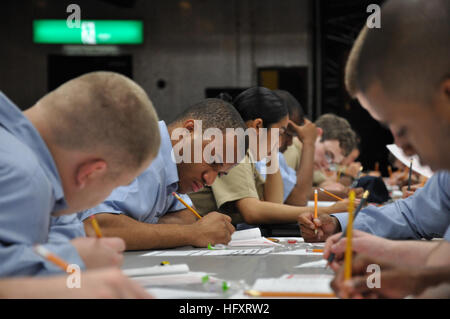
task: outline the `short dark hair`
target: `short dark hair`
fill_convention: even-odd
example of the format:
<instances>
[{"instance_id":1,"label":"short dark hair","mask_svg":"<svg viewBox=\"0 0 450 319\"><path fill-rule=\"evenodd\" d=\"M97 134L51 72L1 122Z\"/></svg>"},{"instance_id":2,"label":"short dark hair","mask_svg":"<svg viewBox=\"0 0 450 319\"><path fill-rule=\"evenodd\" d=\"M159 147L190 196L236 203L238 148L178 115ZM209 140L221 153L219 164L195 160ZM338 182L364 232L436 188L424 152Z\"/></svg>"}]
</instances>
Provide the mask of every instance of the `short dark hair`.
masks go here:
<instances>
[{"instance_id":1,"label":"short dark hair","mask_svg":"<svg viewBox=\"0 0 450 319\"><path fill-rule=\"evenodd\" d=\"M217 128L224 132L225 132L227 128L241 128L245 130L247 127L237 110L229 103L223 100L215 98L208 98L193 105L180 114L175 120L174 122L178 122L188 118L202 121L202 126L203 130L210 128Z\"/></svg>"},{"instance_id":2,"label":"short dark hair","mask_svg":"<svg viewBox=\"0 0 450 319\"><path fill-rule=\"evenodd\" d=\"M297 112L299 118L298 119L300 123L296 123L303 126L304 122L305 114L304 110L299 102L292 94L287 91L283 90L274 90L274 93L282 99L288 109L289 116L292 121L294 117L296 112Z\"/></svg>"},{"instance_id":3,"label":"short dark hair","mask_svg":"<svg viewBox=\"0 0 450 319\"><path fill-rule=\"evenodd\" d=\"M375 82L380 84L384 92L390 96L400 97L408 101L415 100L428 101L437 86L450 76L450 0L414 0L397 0L395 1L387 1L382 8L381 13L382 21L381 28L369 28L365 26L359 35L351 51L347 61L345 78L346 88L353 97L359 92L365 92Z\"/></svg>"},{"instance_id":4,"label":"short dark hair","mask_svg":"<svg viewBox=\"0 0 450 319\"><path fill-rule=\"evenodd\" d=\"M288 115L288 109L283 100L270 89L263 87L253 87L246 90L240 94L234 99L233 104L236 109L239 113L244 121L255 120L253 119L261 118L263 122L263 127L269 128L272 125L280 121L284 117Z\"/></svg>"},{"instance_id":5,"label":"short dark hair","mask_svg":"<svg viewBox=\"0 0 450 319\"><path fill-rule=\"evenodd\" d=\"M345 119L334 114L329 113L321 116L315 121L316 126L322 129L323 133L320 141L335 140L339 141L340 148L344 151L344 155L346 156L351 153L351 151L357 147L357 142L356 133L352 129L348 121Z\"/></svg>"}]
</instances>

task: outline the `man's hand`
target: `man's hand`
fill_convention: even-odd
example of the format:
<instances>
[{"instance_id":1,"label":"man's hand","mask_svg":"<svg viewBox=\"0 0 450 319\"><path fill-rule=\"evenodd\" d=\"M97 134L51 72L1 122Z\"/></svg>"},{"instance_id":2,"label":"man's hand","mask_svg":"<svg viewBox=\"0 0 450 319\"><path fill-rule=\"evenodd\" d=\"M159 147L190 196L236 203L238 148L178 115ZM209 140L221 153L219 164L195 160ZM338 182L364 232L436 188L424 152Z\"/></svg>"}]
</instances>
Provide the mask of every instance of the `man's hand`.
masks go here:
<instances>
[{"instance_id":1,"label":"man's hand","mask_svg":"<svg viewBox=\"0 0 450 319\"><path fill-rule=\"evenodd\" d=\"M314 214L311 212L299 214L298 221L300 227L301 235L304 239L305 242L321 242L325 241L328 237L334 234L341 229L338 221L335 217L325 214L319 215L317 219L314 219ZM317 234L314 232L317 228Z\"/></svg>"},{"instance_id":2,"label":"man's hand","mask_svg":"<svg viewBox=\"0 0 450 319\"><path fill-rule=\"evenodd\" d=\"M354 163L350 163L345 169L345 174L354 178L356 178L358 174L360 171L361 166L362 166L360 162L352 162Z\"/></svg>"},{"instance_id":3,"label":"man's hand","mask_svg":"<svg viewBox=\"0 0 450 319\"><path fill-rule=\"evenodd\" d=\"M228 244L231 239L232 232L234 234L235 228L231 223L231 219L229 216L216 212L209 213L192 225L194 227L195 241L193 245L197 247L207 247L209 243L210 245L220 244Z\"/></svg>"},{"instance_id":4,"label":"man's hand","mask_svg":"<svg viewBox=\"0 0 450 319\"><path fill-rule=\"evenodd\" d=\"M288 127L290 129L296 132L298 136L298 137L303 144L314 145L318 135L318 131L316 125L307 119L304 119L304 125L300 126L296 125L293 121L289 120Z\"/></svg>"},{"instance_id":5,"label":"man's hand","mask_svg":"<svg viewBox=\"0 0 450 319\"><path fill-rule=\"evenodd\" d=\"M354 188L353 190L355 193L356 198L362 198L363 195L365 191L364 188L360 187L356 187L358 188Z\"/></svg>"},{"instance_id":6,"label":"man's hand","mask_svg":"<svg viewBox=\"0 0 450 319\"><path fill-rule=\"evenodd\" d=\"M391 245L392 241L370 234L354 229L353 228L352 250L357 253L362 253L371 257L378 256L382 256ZM323 258L327 260L331 253L336 254L330 266L334 271L337 271L343 262L346 248L347 240L345 237L341 239L342 233L337 233L327 239L325 244Z\"/></svg>"},{"instance_id":7,"label":"man's hand","mask_svg":"<svg viewBox=\"0 0 450 319\"><path fill-rule=\"evenodd\" d=\"M392 264L381 259L377 259L363 255L357 255L352 264L352 278L346 282L344 279L345 267L341 265L334 279L331 283L331 286L338 296L342 298L355 298L359 299L364 298L403 298L409 295L420 293L422 289L420 289L420 271L414 268L408 268ZM367 272L368 265L378 265L380 268L380 276L379 287L369 288L368 282L373 284L376 279L367 277L375 274L371 271Z\"/></svg>"},{"instance_id":8,"label":"man's hand","mask_svg":"<svg viewBox=\"0 0 450 319\"><path fill-rule=\"evenodd\" d=\"M344 212L348 212L349 203L349 199L348 198L340 201L338 201L333 205L329 207L328 208L328 212L329 214L336 213ZM354 204L354 208L356 209L360 202L360 199L355 199Z\"/></svg>"},{"instance_id":9,"label":"man's hand","mask_svg":"<svg viewBox=\"0 0 450 319\"><path fill-rule=\"evenodd\" d=\"M123 261L123 256L122 254L125 249L125 243L122 239L113 237L107 238L109 237L103 238L82 237L71 240L71 243L77 250L87 269L99 268L115 266L119 268Z\"/></svg>"},{"instance_id":10,"label":"man's hand","mask_svg":"<svg viewBox=\"0 0 450 319\"><path fill-rule=\"evenodd\" d=\"M60 298L69 299L75 298L80 299L92 299L109 298L113 299L122 298L134 299L139 298L152 298L138 283L128 278L119 269L113 268L109 269L104 269L87 271L81 273L81 287L76 289L67 287L67 275L62 275L47 277L9 279L0 281L0 296L7 298L34 298L56 299Z\"/></svg>"},{"instance_id":11,"label":"man's hand","mask_svg":"<svg viewBox=\"0 0 450 319\"><path fill-rule=\"evenodd\" d=\"M416 185L411 185L411 190L408 190L408 186L406 185L401 188L402 194L403 192L402 199L407 198L415 193L418 189L422 187L422 185L420 184L414 184Z\"/></svg>"}]
</instances>

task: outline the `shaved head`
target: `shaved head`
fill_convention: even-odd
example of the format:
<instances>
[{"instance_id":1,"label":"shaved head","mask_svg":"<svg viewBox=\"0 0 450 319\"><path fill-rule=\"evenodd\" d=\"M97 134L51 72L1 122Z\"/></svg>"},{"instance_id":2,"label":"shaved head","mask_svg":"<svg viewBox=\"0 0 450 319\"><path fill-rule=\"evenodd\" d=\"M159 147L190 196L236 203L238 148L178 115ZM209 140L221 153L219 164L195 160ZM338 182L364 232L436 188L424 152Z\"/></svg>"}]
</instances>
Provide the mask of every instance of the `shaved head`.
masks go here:
<instances>
[{"instance_id":1,"label":"shaved head","mask_svg":"<svg viewBox=\"0 0 450 319\"><path fill-rule=\"evenodd\" d=\"M401 141L400 145L407 151L414 149L418 154L422 164L429 165L433 170L442 169L450 169L450 154L448 142L450 135L450 0L388 0L383 6L381 12L381 28L373 29L365 27L359 35L350 53L346 66L345 83L350 94L358 99L361 105L370 113L372 117L390 127L397 143Z\"/></svg>"},{"instance_id":2,"label":"shaved head","mask_svg":"<svg viewBox=\"0 0 450 319\"><path fill-rule=\"evenodd\" d=\"M50 133L51 141L63 149L80 151L88 153L94 151L99 152L117 168L122 166L137 167L143 163L149 156L155 157L159 148L160 140L157 115L151 101L141 87L125 76L111 72L93 72L78 77L65 83L39 100L37 105L45 115L47 128Z\"/></svg>"},{"instance_id":3,"label":"shaved head","mask_svg":"<svg viewBox=\"0 0 450 319\"><path fill-rule=\"evenodd\" d=\"M349 93L353 96L358 92L365 93L372 84L378 83L388 96L411 101L418 100L425 101L429 100L443 80L450 78L450 0L434 0L430 1L416 0L396 0L387 2L383 7L381 13L381 28L363 28L352 49L347 62L345 81Z\"/></svg>"}]
</instances>

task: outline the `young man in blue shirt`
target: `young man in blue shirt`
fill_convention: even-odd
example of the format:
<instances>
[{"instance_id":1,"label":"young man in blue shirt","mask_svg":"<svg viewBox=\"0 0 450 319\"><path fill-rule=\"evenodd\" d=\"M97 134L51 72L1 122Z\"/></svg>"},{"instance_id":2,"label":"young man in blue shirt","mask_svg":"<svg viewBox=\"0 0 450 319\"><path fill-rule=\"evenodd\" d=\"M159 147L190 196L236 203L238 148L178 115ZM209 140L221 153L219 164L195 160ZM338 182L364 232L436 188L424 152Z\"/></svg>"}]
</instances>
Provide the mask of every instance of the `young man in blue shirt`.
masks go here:
<instances>
[{"instance_id":1,"label":"young man in blue shirt","mask_svg":"<svg viewBox=\"0 0 450 319\"><path fill-rule=\"evenodd\" d=\"M240 129L245 130L246 126L239 114L231 104L218 99L206 99L189 108L174 121L167 126L163 120L158 123L161 137L161 145L158 155L150 166L128 186L118 188L101 204L80 214L84 221L87 234L92 232L88 217L95 214L104 233L110 236L116 236L124 239L128 249L135 250L166 248L189 245L199 247L205 247L209 244L228 244L234 230L229 216L215 212L208 213L200 220L171 194L177 191L185 202L192 206L192 202L186 194L200 190L205 185L211 185L218 175L225 174L240 161L237 149L245 144L239 143L227 129ZM210 129L216 129L223 137L218 137L222 143L223 151L231 147L236 155L229 161L217 156L220 152L216 149L214 158L205 158L205 153L211 140L203 133ZM183 149L183 155L177 163L172 156L177 153L175 149L187 141L190 145L188 149ZM195 125L201 121L202 129L198 130ZM196 151L195 145L200 146ZM246 152L241 152L243 157ZM182 136L178 132L184 132Z\"/></svg>"},{"instance_id":2,"label":"young man in blue shirt","mask_svg":"<svg viewBox=\"0 0 450 319\"><path fill-rule=\"evenodd\" d=\"M346 69L346 85L348 90L374 118L387 124L395 136L406 142L402 143L416 150L423 164L427 164L435 171L440 169L448 172L437 173L424 189L402 202L397 208L401 215L410 215L413 210L430 218L428 222L418 218L413 219L403 218L401 229L410 228L416 232L433 225L432 219L450 213L448 173L450 169L450 152L449 148L450 130L450 80L448 71L450 67L450 44L447 40L450 36L450 4L447 0L425 1L390 0L382 7L383 27L379 30L365 27L361 32L349 56ZM445 240L438 242L409 241L397 242L356 231L353 246L360 246L359 252L368 254L372 257L360 255L353 262L353 278L349 281L344 281L344 267L340 267L332 286L341 297L389 297L400 298L410 295L421 295L427 288L432 289L439 284L450 283L449 265L450 259L450 243ZM375 289L367 286L367 267L371 264L379 264L381 271L381 286ZM327 240L324 257L328 257L330 251L336 253L336 260L341 260L344 238L337 243L339 234ZM441 226L434 225L435 232L440 233L449 240L449 221L448 216ZM395 228L398 217L382 225L387 228ZM414 220L421 220L422 224L408 225Z\"/></svg>"},{"instance_id":3,"label":"young man in blue shirt","mask_svg":"<svg viewBox=\"0 0 450 319\"><path fill-rule=\"evenodd\" d=\"M74 79L62 85L39 100L34 106L22 112L0 92L0 276L33 275L60 272L60 269L34 252L33 245L40 244L69 263L78 264L81 269L120 265L125 244L118 238L72 238L84 234L76 215L64 216L98 204L116 187L130 183L154 158L159 144L159 133L157 129L157 117L152 105L144 91L128 78L111 72L94 72Z\"/></svg>"}]
</instances>

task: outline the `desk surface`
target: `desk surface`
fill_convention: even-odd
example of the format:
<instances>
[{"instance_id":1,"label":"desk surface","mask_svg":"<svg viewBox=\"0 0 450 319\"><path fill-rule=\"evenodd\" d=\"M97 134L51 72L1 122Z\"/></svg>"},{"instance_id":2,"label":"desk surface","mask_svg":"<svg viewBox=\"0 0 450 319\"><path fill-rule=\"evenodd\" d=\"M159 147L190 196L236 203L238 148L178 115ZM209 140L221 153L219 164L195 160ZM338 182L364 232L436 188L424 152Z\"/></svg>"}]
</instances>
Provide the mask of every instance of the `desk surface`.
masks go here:
<instances>
[{"instance_id":1,"label":"desk surface","mask_svg":"<svg viewBox=\"0 0 450 319\"><path fill-rule=\"evenodd\" d=\"M126 269L142 267L147 267L159 265L163 261L168 261L172 264L187 264L191 271L213 273L215 277L228 281L235 281L244 280L250 287L259 278L268 278L279 277L286 274L333 274L332 270L321 268L294 268L294 267L307 262L316 261L322 258L320 255L278 255L274 254L245 256L173 256L169 257L163 256L140 256L147 251L134 251L130 252L126 252L124 262L122 269ZM312 247L308 244L300 243L295 246L301 248ZM277 250L288 248L289 244L284 244L284 247L278 248Z\"/></svg>"}]
</instances>

